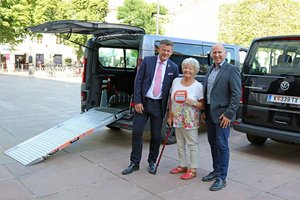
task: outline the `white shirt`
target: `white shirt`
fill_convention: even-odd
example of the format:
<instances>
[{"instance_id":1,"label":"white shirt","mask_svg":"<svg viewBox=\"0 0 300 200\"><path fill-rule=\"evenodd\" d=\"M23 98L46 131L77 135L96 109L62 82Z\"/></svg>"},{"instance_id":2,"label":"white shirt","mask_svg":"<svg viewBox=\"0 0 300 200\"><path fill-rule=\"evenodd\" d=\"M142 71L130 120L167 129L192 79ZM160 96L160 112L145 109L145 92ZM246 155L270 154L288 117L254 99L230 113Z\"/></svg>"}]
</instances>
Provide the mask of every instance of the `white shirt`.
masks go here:
<instances>
[{"instance_id":1,"label":"white shirt","mask_svg":"<svg viewBox=\"0 0 300 200\"><path fill-rule=\"evenodd\" d=\"M151 85L147 93L146 92L146 97L153 99L162 99L162 92L160 91L159 95L155 97L153 95L154 83L158 67L160 63L161 62L159 58L157 60L155 71ZM167 61L163 61L165 62L162 62L162 76L161 89L162 87L163 82L166 69Z\"/></svg>"}]
</instances>

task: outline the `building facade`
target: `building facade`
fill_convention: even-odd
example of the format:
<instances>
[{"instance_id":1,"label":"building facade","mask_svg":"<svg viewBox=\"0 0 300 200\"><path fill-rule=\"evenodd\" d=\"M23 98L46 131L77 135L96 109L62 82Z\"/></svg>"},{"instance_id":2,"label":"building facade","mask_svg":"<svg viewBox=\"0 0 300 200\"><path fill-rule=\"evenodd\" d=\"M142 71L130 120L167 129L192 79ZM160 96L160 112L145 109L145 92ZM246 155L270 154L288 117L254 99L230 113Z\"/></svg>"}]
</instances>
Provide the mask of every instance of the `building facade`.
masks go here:
<instances>
[{"instance_id":1,"label":"building facade","mask_svg":"<svg viewBox=\"0 0 300 200\"><path fill-rule=\"evenodd\" d=\"M143 0L149 3L152 2L165 6L168 10L169 23L164 26L167 37L168 36L210 41L217 41L217 36L219 23L218 16L220 4L236 2L238 0L211 0L213 1L202 0ZM43 36L34 40L27 39L21 44L14 49L7 45L0 45L0 68L10 71L22 68L22 66L26 68L30 65L37 66L43 66L49 63L53 63L57 65L63 65L66 58L70 58L74 64L76 57L72 48L62 44L62 40L54 35L48 34L43 34ZM116 18L117 14L117 8L123 5L124 0L109 0L109 9L110 11L105 19L108 23L119 23Z\"/></svg>"},{"instance_id":2,"label":"building facade","mask_svg":"<svg viewBox=\"0 0 300 200\"><path fill-rule=\"evenodd\" d=\"M0 45L0 64L1 70L5 71L26 70L30 66L41 67L41 68L45 66L45 64L64 65L66 58L70 59L73 64L76 60L76 56L71 47L64 45L62 39L54 35L50 34L43 34L42 36L37 38L33 40L26 38L23 43L15 47L12 47L8 45Z\"/></svg>"}]
</instances>

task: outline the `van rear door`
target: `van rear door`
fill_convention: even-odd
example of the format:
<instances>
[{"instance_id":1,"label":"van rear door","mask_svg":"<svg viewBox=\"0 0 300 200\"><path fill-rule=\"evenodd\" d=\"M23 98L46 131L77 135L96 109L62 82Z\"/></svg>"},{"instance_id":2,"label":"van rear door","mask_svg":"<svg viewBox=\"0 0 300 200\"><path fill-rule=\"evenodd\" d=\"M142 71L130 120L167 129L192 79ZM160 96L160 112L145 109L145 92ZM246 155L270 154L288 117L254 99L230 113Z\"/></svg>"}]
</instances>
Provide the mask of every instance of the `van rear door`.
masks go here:
<instances>
[{"instance_id":1,"label":"van rear door","mask_svg":"<svg viewBox=\"0 0 300 200\"><path fill-rule=\"evenodd\" d=\"M66 33L70 34L74 33L81 34L91 34L97 36L111 35L122 34L145 34L145 30L144 29L132 26L121 24L102 23L82 21L76 20L59 20L57 21L52 21L44 23L39 25L26 28L26 30L36 33Z\"/></svg>"},{"instance_id":2,"label":"van rear door","mask_svg":"<svg viewBox=\"0 0 300 200\"><path fill-rule=\"evenodd\" d=\"M273 37L269 38L254 40L246 58L243 70L243 105L242 118L244 123L281 130L285 130L295 132L299 132L300 128L300 60L300 37Z\"/></svg>"}]
</instances>

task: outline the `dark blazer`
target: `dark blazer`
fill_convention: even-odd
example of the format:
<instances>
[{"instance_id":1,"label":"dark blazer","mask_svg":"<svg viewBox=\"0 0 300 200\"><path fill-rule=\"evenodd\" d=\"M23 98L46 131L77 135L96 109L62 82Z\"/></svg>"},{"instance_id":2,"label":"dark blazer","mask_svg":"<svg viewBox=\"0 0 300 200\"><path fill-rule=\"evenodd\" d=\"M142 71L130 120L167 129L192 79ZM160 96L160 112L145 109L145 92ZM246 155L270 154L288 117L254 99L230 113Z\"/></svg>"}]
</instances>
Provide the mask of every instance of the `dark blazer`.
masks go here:
<instances>
[{"instance_id":1,"label":"dark blazer","mask_svg":"<svg viewBox=\"0 0 300 200\"><path fill-rule=\"evenodd\" d=\"M213 86L210 97L210 105L211 115L214 123L219 124L220 120L219 118L222 113L228 118L232 120L238 108L241 95L241 82L240 71L238 67L232 65L225 62L221 68L216 78ZM209 75L213 68L214 67L210 66L207 71L206 76L204 80L204 96L206 100L207 88L207 80Z\"/></svg>"},{"instance_id":2,"label":"dark blazer","mask_svg":"<svg viewBox=\"0 0 300 200\"><path fill-rule=\"evenodd\" d=\"M153 80L158 56L152 56L148 57L145 57L142 62L138 69L134 85L134 101L136 104L139 103L144 103L145 100L145 96L149 89ZM175 79L178 75L179 74L178 65L176 64L170 60L169 61L168 59L162 87L162 116L164 117L166 111L169 93L170 88L172 84L173 79Z\"/></svg>"}]
</instances>

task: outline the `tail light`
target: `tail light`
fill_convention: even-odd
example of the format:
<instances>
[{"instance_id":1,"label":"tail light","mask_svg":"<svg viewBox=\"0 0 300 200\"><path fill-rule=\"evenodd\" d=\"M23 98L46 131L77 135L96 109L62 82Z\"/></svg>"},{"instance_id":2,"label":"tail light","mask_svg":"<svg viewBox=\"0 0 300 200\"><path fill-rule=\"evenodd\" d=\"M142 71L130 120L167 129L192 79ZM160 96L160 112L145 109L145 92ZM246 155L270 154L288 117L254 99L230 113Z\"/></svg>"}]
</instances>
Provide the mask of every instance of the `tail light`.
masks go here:
<instances>
[{"instance_id":1,"label":"tail light","mask_svg":"<svg viewBox=\"0 0 300 200\"><path fill-rule=\"evenodd\" d=\"M137 65L137 69L138 69L143 60L144 59L138 58Z\"/></svg>"},{"instance_id":2,"label":"tail light","mask_svg":"<svg viewBox=\"0 0 300 200\"><path fill-rule=\"evenodd\" d=\"M240 100L240 104L243 104L244 102L244 87L242 85L242 91L241 89L242 93Z\"/></svg>"},{"instance_id":3,"label":"tail light","mask_svg":"<svg viewBox=\"0 0 300 200\"><path fill-rule=\"evenodd\" d=\"M87 59L85 56L83 59L83 64L82 62L83 66L82 79L82 83L85 83L86 81L86 71L87 63ZM87 96L86 98L86 92L81 91L81 101L86 101Z\"/></svg>"},{"instance_id":4,"label":"tail light","mask_svg":"<svg viewBox=\"0 0 300 200\"><path fill-rule=\"evenodd\" d=\"M83 58L83 68L82 79L82 83L85 83L86 81L86 72L87 62L87 58Z\"/></svg>"},{"instance_id":5,"label":"tail light","mask_svg":"<svg viewBox=\"0 0 300 200\"><path fill-rule=\"evenodd\" d=\"M233 122L234 125L238 125L242 123L241 122L236 120L236 121Z\"/></svg>"}]
</instances>

